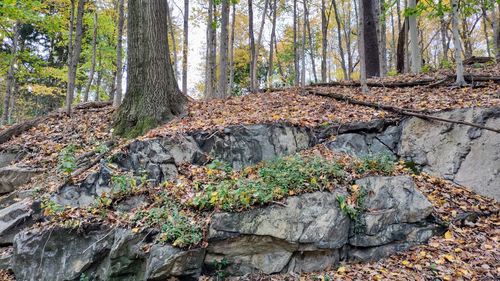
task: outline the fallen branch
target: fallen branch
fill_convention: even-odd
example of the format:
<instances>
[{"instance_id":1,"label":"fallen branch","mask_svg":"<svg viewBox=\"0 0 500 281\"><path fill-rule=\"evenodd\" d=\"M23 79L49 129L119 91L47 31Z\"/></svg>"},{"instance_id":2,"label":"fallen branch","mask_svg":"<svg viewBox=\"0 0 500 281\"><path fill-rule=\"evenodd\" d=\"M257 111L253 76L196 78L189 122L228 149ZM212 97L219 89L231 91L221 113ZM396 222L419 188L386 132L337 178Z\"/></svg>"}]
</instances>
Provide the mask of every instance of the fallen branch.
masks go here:
<instances>
[{"instance_id":1,"label":"fallen branch","mask_svg":"<svg viewBox=\"0 0 500 281\"><path fill-rule=\"evenodd\" d=\"M88 164L78 169L71 173L67 182L66 183L70 181L71 179L80 175L97 164L111 151L115 144L115 141L109 141L105 143L107 149L108 150L100 154L92 161Z\"/></svg>"},{"instance_id":2,"label":"fallen branch","mask_svg":"<svg viewBox=\"0 0 500 281\"><path fill-rule=\"evenodd\" d=\"M381 104L362 101L356 100L347 96L339 94L333 93L323 93L319 92L309 91L310 94L312 94L331 98L352 104L357 105L378 109L382 109L391 112L403 115L415 117L428 120L434 120L449 123L464 125L478 128L495 132L500 134L500 129L493 128L470 122L453 120L434 116L407 109L392 106Z\"/></svg>"}]
</instances>

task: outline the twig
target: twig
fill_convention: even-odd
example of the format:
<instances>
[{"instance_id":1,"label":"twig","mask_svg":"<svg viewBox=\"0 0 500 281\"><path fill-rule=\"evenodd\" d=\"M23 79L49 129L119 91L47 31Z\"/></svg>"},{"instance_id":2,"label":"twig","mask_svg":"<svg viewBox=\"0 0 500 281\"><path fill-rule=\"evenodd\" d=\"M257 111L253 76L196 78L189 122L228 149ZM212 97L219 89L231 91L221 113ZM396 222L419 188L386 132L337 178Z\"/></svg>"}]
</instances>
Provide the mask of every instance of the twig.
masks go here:
<instances>
[{"instance_id":1,"label":"twig","mask_svg":"<svg viewBox=\"0 0 500 281\"><path fill-rule=\"evenodd\" d=\"M422 119L439 121L449 123L459 124L478 128L498 133L500 134L500 129L493 128L470 122L453 120L434 116L417 112L418 111L411 111L407 109L376 103L367 102L356 100L347 96L339 94L333 93L324 93L311 91L308 93L312 94L327 97L357 105L369 107L377 109L382 109L391 112L403 115L417 117Z\"/></svg>"},{"instance_id":2,"label":"twig","mask_svg":"<svg viewBox=\"0 0 500 281\"><path fill-rule=\"evenodd\" d=\"M103 240L111 234L115 229L116 228L112 228L107 234L95 242L93 243L82 252L82 254L84 253L92 247Z\"/></svg>"}]
</instances>

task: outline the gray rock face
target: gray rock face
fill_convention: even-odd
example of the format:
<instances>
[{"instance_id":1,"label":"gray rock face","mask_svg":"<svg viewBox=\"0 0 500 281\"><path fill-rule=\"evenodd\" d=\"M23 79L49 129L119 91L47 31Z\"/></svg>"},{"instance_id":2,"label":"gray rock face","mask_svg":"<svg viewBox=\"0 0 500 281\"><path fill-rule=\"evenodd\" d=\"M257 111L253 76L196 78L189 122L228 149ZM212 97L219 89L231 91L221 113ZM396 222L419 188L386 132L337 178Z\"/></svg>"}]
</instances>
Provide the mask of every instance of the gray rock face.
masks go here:
<instances>
[{"instance_id":1,"label":"gray rock face","mask_svg":"<svg viewBox=\"0 0 500 281\"><path fill-rule=\"evenodd\" d=\"M188 251L184 251L168 246L155 245L149 253L143 250L145 235L141 234L135 234L125 229L111 229L103 227L93 226L81 231L59 228L22 232L15 237L14 252L10 260L11 268L15 274L17 280L49 281L68 280L79 280L83 275L93 280L164 280L171 277L195 277L200 275L205 250L200 249Z\"/></svg>"},{"instance_id":2,"label":"gray rock face","mask_svg":"<svg viewBox=\"0 0 500 281\"><path fill-rule=\"evenodd\" d=\"M20 229L24 228L30 223L30 219L32 212L31 203L29 199L25 199L24 201L18 202L0 210L0 245L5 245L12 244L13 242L14 235L18 233Z\"/></svg>"},{"instance_id":3,"label":"gray rock face","mask_svg":"<svg viewBox=\"0 0 500 281\"><path fill-rule=\"evenodd\" d=\"M38 175L42 171L25 168L22 168L14 166L9 166L7 167L0 168L0 195L3 194L9 193L13 191L18 187L23 185L29 182L34 176Z\"/></svg>"},{"instance_id":4,"label":"gray rock face","mask_svg":"<svg viewBox=\"0 0 500 281\"><path fill-rule=\"evenodd\" d=\"M413 118L406 121L403 125L403 129L399 151L399 155L424 167L424 171L436 175L441 176L471 188L478 193L500 201L500 134L463 125L424 121L420 119ZM437 114L438 116L454 120L477 123L496 128L500 128L500 108L474 108L472 109L463 109Z\"/></svg>"},{"instance_id":5,"label":"gray rock face","mask_svg":"<svg viewBox=\"0 0 500 281\"><path fill-rule=\"evenodd\" d=\"M372 177L357 181L357 184L365 188L368 194L365 203L366 212L354 221L348 218L339 207L337 197L341 192L334 193L316 192L287 199L286 207L272 206L240 213L221 213L213 216L209 232L209 245L205 262L209 266L224 258L230 263L226 270L235 276L258 272L267 273L311 271L323 270L338 264L341 252L347 251L346 259L355 260L379 259L401 248L396 246L402 243L413 245L425 242L439 231L439 226L426 221L432 211L432 204L416 189L411 177ZM356 229L360 224L362 229Z\"/></svg>"}]
</instances>

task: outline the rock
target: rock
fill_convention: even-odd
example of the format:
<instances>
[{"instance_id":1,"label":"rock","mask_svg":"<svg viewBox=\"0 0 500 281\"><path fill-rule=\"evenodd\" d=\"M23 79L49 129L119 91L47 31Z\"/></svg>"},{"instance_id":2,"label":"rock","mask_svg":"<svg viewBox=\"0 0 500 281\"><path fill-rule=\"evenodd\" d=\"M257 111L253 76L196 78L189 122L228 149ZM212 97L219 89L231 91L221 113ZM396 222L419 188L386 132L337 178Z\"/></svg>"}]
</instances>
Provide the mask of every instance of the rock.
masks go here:
<instances>
[{"instance_id":1,"label":"rock","mask_svg":"<svg viewBox=\"0 0 500 281\"><path fill-rule=\"evenodd\" d=\"M5 208L0 210L0 245L5 245L12 244L15 233L16 234L25 227L31 223L30 219L32 214L31 202L29 199L25 199L25 200L15 203Z\"/></svg>"},{"instance_id":2,"label":"rock","mask_svg":"<svg viewBox=\"0 0 500 281\"><path fill-rule=\"evenodd\" d=\"M199 133L192 135L200 148L204 153L224 162L230 164L233 168L238 169L264 161L291 154L303 149L311 146L313 139L313 135L309 129L279 124L265 125L231 126L225 129L223 133L216 134L206 133Z\"/></svg>"},{"instance_id":3,"label":"rock","mask_svg":"<svg viewBox=\"0 0 500 281\"><path fill-rule=\"evenodd\" d=\"M22 168L14 166L9 166L7 167L0 168L0 195L2 194L9 193L13 191L17 188L27 183L35 176L41 173L41 170L32 169L26 168Z\"/></svg>"},{"instance_id":4,"label":"rock","mask_svg":"<svg viewBox=\"0 0 500 281\"><path fill-rule=\"evenodd\" d=\"M12 165L17 161L23 158L23 153L19 152L13 152L5 151L1 151L0 154L0 168L3 168Z\"/></svg>"},{"instance_id":5,"label":"rock","mask_svg":"<svg viewBox=\"0 0 500 281\"><path fill-rule=\"evenodd\" d=\"M231 265L227 271L237 275L260 271L271 274L285 271L293 256L293 264L289 266L290 270L297 269L305 270L317 268L311 264L312 257L318 257L330 267L339 259L333 250L342 247L347 241L350 221L347 216L340 211L336 197L338 193L316 192L295 197L289 198L286 203L287 207L277 206L272 206L240 213L227 213L217 214L213 216L209 232L209 245L208 252L205 262L210 264L215 260L226 258ZM302 254L295 254L299 250Z\"/></svg>"},{"instance_id":6,"label":"rock","mask_svg":"<svg viewBox=\"0 0 500 281\"><path fill-rule=\"evenodd\" d=\"M41 281L78 280L84 276L92 280L128 280L132 281L145 280L165 280L172 277L195 278L200 275L204 256L204 249L198 249L185 251L166 245L153 245L150 252L144 252L145 240L152 240L144 234L134 233L129 230L120 228L110 229L102 226L92 225L78 231L59 227L47 229L35 229L18 234L15 238L14 250L10 258L9 268L13 271L18 281Z\"/></svg>"},{"instance_id":7,"label":"rock","mask_svg":"<svg viewBox=\"0 0 500 281\"><path fill-rule=\"evenodd\" d=\"M441 176L471 188L478 193L495 199L500 200L500 153L499 135L497 133L468 126L439 122L431 122L416 118L412 118L403 123L403 131L399 151L399 155L424 167L424 171L437 176ZM460 109L436 114L436 116L459 121L465 121L482 124L496 128L500 128L500 108L472 108L468 109Z\"/></svg>"}]
</instances>

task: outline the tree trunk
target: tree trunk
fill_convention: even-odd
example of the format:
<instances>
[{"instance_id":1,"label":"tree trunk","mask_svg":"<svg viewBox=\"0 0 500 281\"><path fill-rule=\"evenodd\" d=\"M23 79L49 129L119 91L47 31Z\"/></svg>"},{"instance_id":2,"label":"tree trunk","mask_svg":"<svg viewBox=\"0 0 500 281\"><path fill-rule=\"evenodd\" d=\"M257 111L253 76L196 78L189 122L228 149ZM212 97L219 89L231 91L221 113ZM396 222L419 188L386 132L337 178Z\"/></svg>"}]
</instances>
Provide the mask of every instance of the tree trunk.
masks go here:
<instances>
[{"instance_id":1,"label":"tree trunk","mask_svg":"<svg viewBox=\"0 0 500 281\"><path fill-rule=\"evenodd\" d=\"M82 44L83 30L83 22L84 8L85 0L79 0L78 3L76 21L76 30L74 46L70 41L71 49L70 47L71 53L69 53L70 59L69 58L70 63L68 69L68 80L66 102L66 113L71 116L71 109L73 101L74 96L76 75L78 64L80 57ZM72 36L72 30L70 30L70 40ZM70 23L70 28L72 28L74 24Z\"/></svg>"},{"instance_id":2,"label":"tree trunk","mask_svg":"<svg viewBox=\"0 0 500 281\"><path fill-rule=\"evenodd\" d=\"M485 38L488 57L491 57L492 55L491 47L490 43L490 39L488 33L488 24L487 9L485 6L484 0L481 4L481 8L483 25L483 31Z\"/></svg>"},{"instance_id":3,"label":"tree trunk","mask_svg":"<svg viewBox=\"0 0 500 281\"><path fill-rule=\"evenodd\" d=\"M413 14L409 16L408 24L409 23L410 42L411 56L411 69L414 74L420 73L422 65L421 51L419 47L418 32L417 19L417 15ZM415 9L417 1L415 0L409 0L409 9Z\"/></svg>"},{"instance_id":4,"label":"tree trunk","mask_svg":"<svg viewBox=\"0 0 500 281\"><path fill-rule=\"evenodd\" d=\"M228 48L229 34L228 29L230 9L230 5L229 0L222 0L221 21L220 51L219 56L219 68L220 70L218 96L220 98L226 98L227 96L228 77L227 76L228 52Z\"/></svg>"},{"instance_id":5,"label":"tree trunk","mask_svg":"<svg viewBox=\"0 0 500 281\"><path fill-rule=\"evenodd\" d=\"M229 69L230 73L229 82L229 90L231 95L231 91L232 92L234 84L234 42L235 32L236 12L236 5L233 1L232 8L232 17L231 30L231 34L229 48Z\"/></svg>"},{"instance_id":6,"label":"tree trunk","mask_svg":"<svg viewBox=\"0 0 500 281\"><path fill-rule=\"evenodd\" d=\"M179 90L170 59L170 52L168 42L168 8L165 0L128 0L128 59L127 92L124 100L117 113L117 120L114 126L116 134L128 137L134 137L140 135L157 126L185 112L187 100L186 96Z\"/></svg>"},{"instance_id":7,"label":"tree trunk","mask_svg":"<svg viewBox=\"0 0 500 281\"><path fill-rule=\"evenodd\" d=\"M452 3L452 26L454 42L455 53L456 67L456 76L457 74L456 85L461 86L467 85L464 78L464 70L462 60L462 54L460 38L459 31L459 25L458 4L458 0L452 0L451 5Z\"/></svg>"},{"instance_id":8,"label":"tree trunk","mask_svg":"<svg viewBox=\"0 0 500 281\"><path fill-rule=\"evenodd\" d=\"M300 82L300 69L299 65L298 44L297 40L298 34L298 17L297 4L297 0L293 0L293 40L294 62L294 73L295 77L294 81L295 86L299 86Z\"/></svg>"},{"instance_id":9,"label":"tree trunk","mask_svg":"<svg viewBox=\"0 0 500 281\"><path fill-rule=\"evenodd\" d=\"M216 76L216 50L217 46L216 41L216 30L214 25L215 15L215 10L214 1L209 1L208 11L207 34L207 43L206 64L205 98L212 99L210 98L215 98Z\"/></svg>"},{"instance_id":10,"label":"tree trunk","mask_svg":"<svg viewBox=\"0 0 500 281\"><path fill-rule=\"evenodd\" d=\"M349 77L346 63L345 54L342 42L342 26L337 5L336 0L332 0L332 4L334 11L335 18L337 25L338 29L337 30L337 41L339 49L340 56L341 62L341 67L343 71L344 79L348 81Z\"/></svg>"},{"instance_id":11,"label":"tree trunk","mask_svg":"<svg viewBox=\"0 0 500 281\"><path fill-rule=\"evenodd\" d=\"M364 50L364 54L366 66L366 73L367 77L376 77L380 76L380 71L379 50L377 34L377 26L375 14L375 5L378 5L372 0L363 0L360 4L360 13L363 19L364 37L364 47L362 51Z\"/></svg>"},{"instance_id":12,"label":"tree trunk","mask_svg":"<svg viewBox=\"0 0 500 281\"><path fill-rule=\"evenodd\" d=\"M306 16L307 12L307 0L303 0L303 10L304 8L303 15L302 38L301 51L301 59L302 63L301 68L301 84L302 92L304 92L306 84L306 61L305 57L306 39L307 21Z\"/></svg>"},{"instance_id":13,"label":"tree trunk","mask_svg":"<svg viewBox=\"0 0 500 281\"><path fill-rule=\"evenodd\" d=\"M315 83L318 83L318 79L316 69L316 65L315 61L313 39L310 26L309 17L309 9L306 3L305 8L304 15L305 25L308 37L309 45L309 53L311 61L312 66L312 70ZM307 4L307 0L303 0L306 2Z\"/></svg>"},{"instance_id":14,"label":"tree trunk","mask_svg":"<svg viewBox=\"0 0 500 281\"><path fill-rule=\"evenodd\" d=\"M321 21L322 43L322 50L321 71L321 81L326 84L327 78L327 62L328 34L328 23L326 4L325 5L326 0L322 0L321 3Z\"/></svg>"},{"instance_id":15,"label":"tree trunk","mask_svg":"<svg viewBox=\"0 0 500 281\"><path fill-rule=\"evenodd\" d=\"M183 32L183 52L182 73L182 91L186 96L187 94L187 74L188 68L189 38L189 0L184 0L184 11Z\"/></svg>"},{"instance_id":16,"label":"tree trunk","mask_svg":"<svg viewBox=\"0 0 500 281\"><path fill-rule=\"evenodd\" d=\"M253 5L252 0L248 0L248 12L249 22L248 20L249 28L250 51L251 64L250 67L250 92L255 93L257 90L257 72L256 74L257 69L256 64L257 66L257 58L255 42L253 17L254 17L253 12Z\"/></svg>"},{"instance_id":17,"label":"tree trunk","mask_svg":"<svg viewBox=\"0 0 500 281\"><path fill-rule=\"evenodd\" d=\"M89 74L88 81L87 85L85 89L83 101L88 103L89 93L93 81L95 70L96 63L97 47L97 40L98 20L98 15L97 11L95 11L94 16L94 25L93 32L92 47L92 51L91 68Z\"/></svg>"},{"instance_id":18,"label":"tree trunk","mask_svg":"<svg viewBox=\"0 0 500 281\"><path fill-rule=\"evenodd\" d=\"M444 11L440 17L440 28L441 38L441 42L443 53L443 61L449 61L448 54L449 49L448 44L448 37L447 35L448 25L444 17ZM438 6L439 4L441 10L442 8L443 10L443 5L442 0L439 0Z\"/></svg>"},{"instance_id":19,"label":"tree trunk","mask_svg":"<svg viewBox=\"0 0 500 281\"><path fill-rule=\"evenodd\" d=\"M367 75L366 54L367 56L365 45L365 40L366 36L365 35L366 31L365 29L366 17L365 8L368 7L364 5L367 0L359 0L359 8L360 10L358 14L358 22L359 32L358 39L359 43L358 45L360 60L360 81L363 93L368 93L367 79ZM378 58L378 52L374 54Z\"/></svg>"},{"instance_id":20,"label":"tree trunk","mask_svg":"<svg viewBox=\"0 0 500 281\"><path fill-rule=\"evenodd\" d=\"M117 38L116 55L116 75L115 88L116 90L113 101L114 106L119 106L122 101L122 91L123 69L123 39L124 17L124 0L119 0L118 9L118 23L117 30L118 34Z\"/></svg>"},{"instance_id":21,"label":"tree trunk","mask_svg":"<svg viewBox=\"0 0 500 281\"><path fill-rule=\"evenodd\" d=\"M7 74L6 89L6 93L4 97L4 106L3 111L2 124L4 125L8 124L9 120L10 112L13 108L10 108L10 104L14 89L16 83L15 78L16 64L18 55L18 47L20 32L20 23L16 22L14 25L11 53L11 58Z\"/></svg>"},{"instance_id":22,"label":"tree trunk","mask_svg":"<svg viewBox=\"0 0 500 281\"><path fill-rule=\"evenodd\" d=\"M387 42L386 35L387 37L386 30L387 26L386 21L386 17L385 0L379 0L380 2L380 6L377 6L379 11L378 15L379 15L378 19L379 19L378 23L379 29L379 52L380 72L380 76L385 77L387 73L387 45L386 47Z\"/></svg>"},{"instance_id":23,"label":"tree trunk","mask_svg":"<svg viewBox=\"0 0 500 281\"><path fill-rule=\"evenodd\" d=\"M267 76L267 86L268 88L272 88L272 80L274 72L274 46L276 39L276 31L277 9L277 0L273 0L271 12L272 16L272 23L271 38L270 43L269 60L269 64Z\"/></svg>"},{"instance_id":24,"label":"tree trunk","mask_svg":"<svg viewBox=\"0 0 500 281\"><path fill-rule=\"evenodd\" d=\"M168 29L172 42L173 63L175 78L179 77L178 65L177 48L173 22L172 17L172 11L167 0L163 0L167 2L166 3L168 10L167 16L168 20L169 29Z\"/></svg>"}]
</instances>

